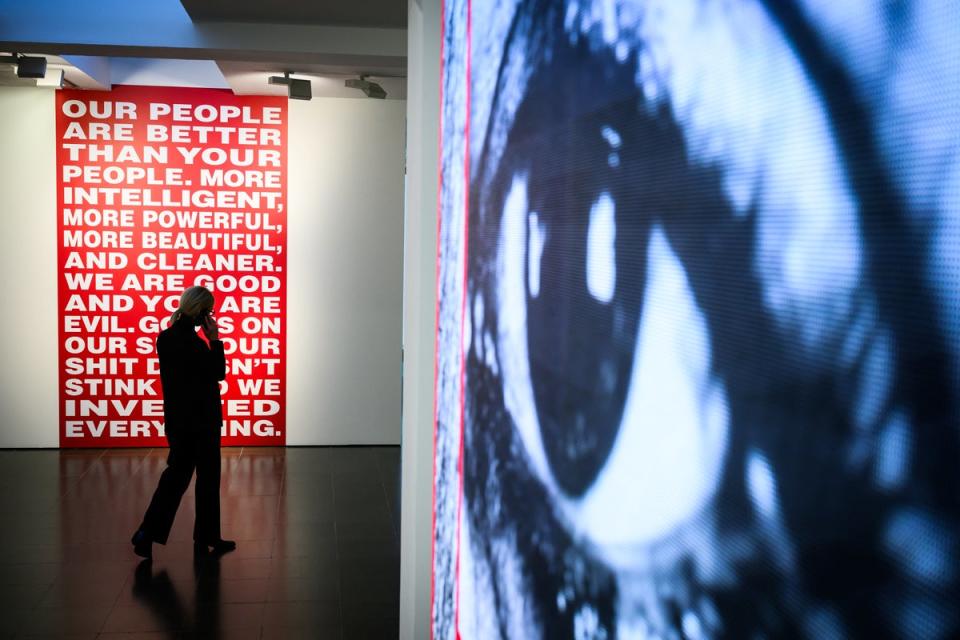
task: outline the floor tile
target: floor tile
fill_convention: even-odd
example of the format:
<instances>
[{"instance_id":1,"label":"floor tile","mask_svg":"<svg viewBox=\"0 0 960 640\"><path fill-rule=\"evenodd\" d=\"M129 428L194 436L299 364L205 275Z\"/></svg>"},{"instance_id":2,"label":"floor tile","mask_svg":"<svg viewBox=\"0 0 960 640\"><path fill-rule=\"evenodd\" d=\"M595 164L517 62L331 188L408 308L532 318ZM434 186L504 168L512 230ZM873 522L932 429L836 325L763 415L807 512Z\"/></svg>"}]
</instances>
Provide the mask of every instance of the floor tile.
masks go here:
<instances>
[{"instance_id":1,"label":"floor tile","mask_svg":"<svg viewBox=\"0 0 960 640\"><path fill-rule=\"evenodd\" d=\"M111 610L111 606L81 606L74 607L43 609L35 609L28 614L24 623L18 631L23 634L60 634L97 632L101 630Z\"/></svg>"},{"instance_id":2,"label":"floor tile","mask_svg":"<svg viewBox=\"0 0 960 640\"><path fill-rule=\"evenodd\" d=\"M194 484L186 491L166 545L155 544L152 563L135 556L129 538L140 521L166 465L167 449L0 451L0 522L8 523L0 529L0 639L49 638L150 640L198 638L224 640L396 638L399 609L399 447L250 448L236 447L222 449L221 522L223 537L238 540L238 550L218 558L194 556L192 537L195 505Z\"/></svg>"}]
</instances>

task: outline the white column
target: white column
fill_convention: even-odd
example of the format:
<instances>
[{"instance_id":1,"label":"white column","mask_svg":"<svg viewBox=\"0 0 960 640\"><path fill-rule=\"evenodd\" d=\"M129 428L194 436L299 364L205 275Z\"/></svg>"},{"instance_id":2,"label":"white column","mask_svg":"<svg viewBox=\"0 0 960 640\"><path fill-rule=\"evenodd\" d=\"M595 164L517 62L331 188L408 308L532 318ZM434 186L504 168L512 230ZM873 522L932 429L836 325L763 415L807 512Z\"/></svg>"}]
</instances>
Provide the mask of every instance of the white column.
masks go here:
<instances>
[{"instance_id":1,"label":"white column","mask_svg":"<svg viewBox=\"0 0 960 640\"><path fill-rule=\"evenodd\" d=\"M400 639L423 640L430 637L431 599L431 566L435 336L438 165L441 17L441 0L410 0L408 28L407 176L404 239L404 350L403 385L401 554Z\"/></svg>"}]
</instances>

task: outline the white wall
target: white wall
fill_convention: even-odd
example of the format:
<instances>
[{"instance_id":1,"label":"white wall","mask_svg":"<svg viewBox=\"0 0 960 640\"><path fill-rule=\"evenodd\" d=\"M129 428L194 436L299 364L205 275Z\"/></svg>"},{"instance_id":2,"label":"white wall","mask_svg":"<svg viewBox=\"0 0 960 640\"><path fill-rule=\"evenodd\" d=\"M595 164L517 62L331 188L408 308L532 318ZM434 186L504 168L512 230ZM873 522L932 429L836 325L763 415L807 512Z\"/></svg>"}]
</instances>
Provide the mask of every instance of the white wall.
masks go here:
<instances>
[{"instance_id":1,"label":"white wall","mask_svg":"<svg viewBox=\"0 0 960 640\"><path fill-rule=\"evenodd\" d=\"M405 102L395 101L318 99L289 102L288 245L287 443L292 445L397 444L400 438L400 405L402 286L403 147ZM54 92L32 88L0 88L0 301L0 447L58 447L57 258Z\"/></svg>"},{"instance_id":2,"label":"white wall","mask_svg":"<svg viewBox=\"0 0 960 640\"><path fill-rule=\"evenodd\" d=\"M0 318L0 447L55 447L59 445L58 424L57 332L58 320L56 290L57 243L54 110L54 90L31 88L0 88L0 253L0 298L3 308Z\"/></svg>"},{"instance_id":3,"label":"white wall","mask_svg":"<svg viewBox=\"0 0 960 640\"><path fill-rule=\"evenodd\" d=\"M289 101L288 176L288 409L287 444L400 444L400 430L403 209L403 166L404 102L364 99Z\"/></svg>"},{"instance_id":4,"label":"white wall","mask_svg":"<svg viewBox=\"0 0 960 640\"><path fill-rule=\"evenodd\" d=\"M404 236L404 400L403 404L400 614L399 637L405 640L417 640L431 637L432 542L434 409L434 390L437 222L440 65L440 0L409 0L407 191Z\"/></svg>"}]
</instances>

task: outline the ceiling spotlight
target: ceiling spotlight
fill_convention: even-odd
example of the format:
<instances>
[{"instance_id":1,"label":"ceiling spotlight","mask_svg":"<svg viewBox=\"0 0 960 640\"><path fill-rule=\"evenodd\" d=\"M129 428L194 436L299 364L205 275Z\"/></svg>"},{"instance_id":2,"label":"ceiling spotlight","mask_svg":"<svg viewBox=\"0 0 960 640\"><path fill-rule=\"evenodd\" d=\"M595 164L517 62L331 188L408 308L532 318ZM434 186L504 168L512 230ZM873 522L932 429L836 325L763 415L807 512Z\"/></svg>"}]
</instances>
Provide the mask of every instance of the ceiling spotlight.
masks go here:
<instances>
[{"instance_id":1,"label":"ceiling spotlight","mask_svg":"<svg viewBox=\"0 0 960 640\"><path fill-rule=\"evenodd\" d=\"M344 86L361 90L367 97L379 99L385 99L387 95L386 91L378 84L367 80L367 76L360 76L360 79L347 79Z\"/></svg>"},{"instance_id":2,"label":"ceiling spotlight","mask_svg":"<svg viewBox=\"0 0 960 640\"><path fill-rule=\"evenodd\" d=\"M268 83L272 85L286 85L288 89L288 99L312 100L312 88L310 80L296 79L290 77L291 72L284 72L284 76L269 76Z\"/></svg>"},{"instance_id":3,"label":"ceiling spotlight","mask_svg":"<svg viewBox=\"0 0 960 640\"><path fill-rule=\"evenodd\" d=\"M44 78L46 74L47 62L46 57L30 56L23 56L14 53L13 55L0 57L0 62L16 65L16 73L19 78Z\"/></svg>"},{"instance_id":4,"label":"ceiling spotlight","mask_svg":"<svg viewBox=\"0 0 960 640\"><path fill-rule=\"evenodd\" d=\"M37 57L19 56L17 63L17 75L21 78L44 78L46 74L47 62L46 58L42 57Z\"/></svg>"}]
</instances>

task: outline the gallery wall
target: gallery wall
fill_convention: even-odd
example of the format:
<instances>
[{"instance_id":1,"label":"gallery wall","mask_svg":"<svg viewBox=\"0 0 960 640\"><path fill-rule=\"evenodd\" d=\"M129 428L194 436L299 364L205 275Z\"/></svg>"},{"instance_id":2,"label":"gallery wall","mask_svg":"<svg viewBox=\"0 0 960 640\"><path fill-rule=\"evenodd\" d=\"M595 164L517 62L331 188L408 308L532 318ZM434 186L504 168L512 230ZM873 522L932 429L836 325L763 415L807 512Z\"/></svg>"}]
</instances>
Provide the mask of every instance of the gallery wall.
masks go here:
<instances>
[{"instance_id":1,"label":"gallery wall","mask_svg":"<svg viewBox=\"0 0 960 640\"><path fill-rule=\"evenodd\" d=\"M405 103L399 101L377 100L316 99L289 102L288 169L289 232L288 237L288 445L337 444L399 444L400 432L403 196L403 146Z\"/></svg>"},{"instance_id":2,"label":"gallery wall","mask_svg":"<svg viewBox=\"0 0 960 640\"><path fill-rule=\"evenodd\" d=\"M290 103L288 172L289 226L287 443L291 445L391 444L399 443L404 102L396 101L317 99ZM0 325L0 447L57 447L56 191L54 125L54 92L29 88L0 88L0 139L9 151L0 162L0 267L7 277L0 278L0 291L7 306Z\"/></svg>"},{"instance_id":3,"label":"gallery wall","mask_svg":"<svg viewBox=\"0 0 960 640\"><path fill-rule=\"evenodd\" d=\"M4 308L0 322L0 447L58 447L57 357L56 232L57 228L53 90L12 88L0 88L0 135L5 153L0 154L0 275L0 296Z\"/></svg>"}]
</instances>

